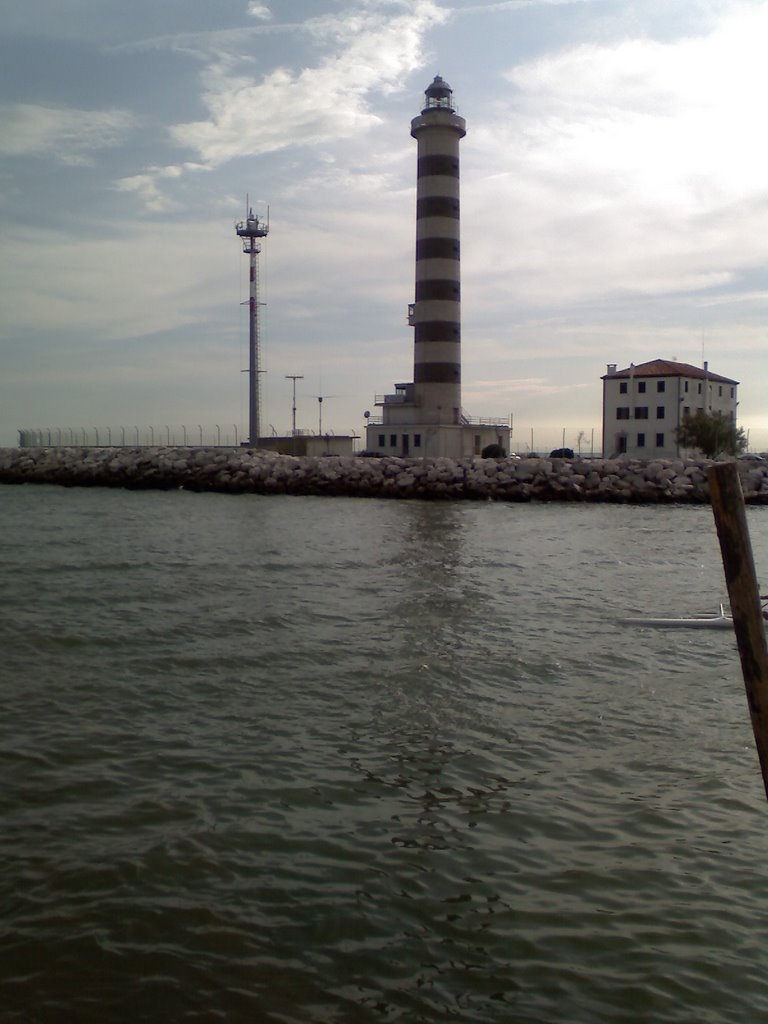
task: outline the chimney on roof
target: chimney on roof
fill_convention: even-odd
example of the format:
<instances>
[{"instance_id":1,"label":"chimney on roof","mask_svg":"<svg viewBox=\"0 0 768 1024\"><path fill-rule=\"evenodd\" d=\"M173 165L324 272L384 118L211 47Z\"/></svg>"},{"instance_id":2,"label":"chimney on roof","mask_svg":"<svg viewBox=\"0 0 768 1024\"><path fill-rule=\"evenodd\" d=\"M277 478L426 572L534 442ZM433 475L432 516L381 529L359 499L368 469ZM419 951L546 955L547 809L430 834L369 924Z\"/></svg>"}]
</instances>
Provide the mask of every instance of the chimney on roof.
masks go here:
<instances>
[{"instance_id":1,"label":"chimney on roof","mask_svg":"<svg viewBox=\"0 0 768 1024\"><path fill-rule=\"evenodd\" d=\"M708 361L705 360L703 364L703 367L705 372L708 371Z\"/></svg>"},{"instance_id":2,"label":"chimney on roof","mask_svg":"<svg viewBox=\"0 0 768 1024\"><path fill-rule=\"evenodd\" d=\"M608 374L612 374L616 372L617 368L617 364L613 363L615 364L607 364L607 372Z\"/></svg>"}]
</instances>

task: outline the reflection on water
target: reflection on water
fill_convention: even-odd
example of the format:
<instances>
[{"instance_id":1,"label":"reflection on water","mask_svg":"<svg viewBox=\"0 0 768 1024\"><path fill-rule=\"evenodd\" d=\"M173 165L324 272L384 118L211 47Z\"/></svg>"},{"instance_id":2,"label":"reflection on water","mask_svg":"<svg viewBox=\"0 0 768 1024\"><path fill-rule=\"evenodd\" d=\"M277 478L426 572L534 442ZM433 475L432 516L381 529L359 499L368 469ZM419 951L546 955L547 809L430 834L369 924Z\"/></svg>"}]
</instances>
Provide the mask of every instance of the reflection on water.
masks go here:
<instances>
[{"instance_id":1,"label":"reflection on water","mask_svg":"<svg viewBox=\"0 0 768 1024\"><path fill-rule=\"evenodd\" d=\"M4 1021L316 1021L723 1022L761 1019L768 1011L766 972L765 808L733 640L728 634L664 635L619 626L620 615L651 610L675 614L712 607L725 592L709 509L476 505L81 491L26 487L2 489L0 568L7 583L0 637L5 663L2 696L3 931L0 940L0 1019ZM768 565L764 509L749 509L757 565Z\"/></svg>"}]
</instances>

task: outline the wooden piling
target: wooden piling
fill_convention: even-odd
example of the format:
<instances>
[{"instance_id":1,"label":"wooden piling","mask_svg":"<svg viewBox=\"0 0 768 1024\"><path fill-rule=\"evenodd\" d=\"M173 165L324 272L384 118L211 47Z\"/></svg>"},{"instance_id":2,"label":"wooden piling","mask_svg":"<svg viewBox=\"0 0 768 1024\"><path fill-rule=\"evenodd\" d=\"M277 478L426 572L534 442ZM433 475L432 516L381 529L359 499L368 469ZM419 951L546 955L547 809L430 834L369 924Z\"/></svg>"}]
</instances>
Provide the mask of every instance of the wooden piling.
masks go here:
<instances>
[{"instance_id":1,"label":"wooden piling","mask_svg":"<svg viewBox=\"0 0 768 1024\"><path fill-rule=\"evenodd\" d=\"M768 799L768 650L758 584L751 545L742 490L736 464L730 462L715 464L707 471L713 510L720 546L752 726L766 794Z\"/></svg>"}]
</instances>

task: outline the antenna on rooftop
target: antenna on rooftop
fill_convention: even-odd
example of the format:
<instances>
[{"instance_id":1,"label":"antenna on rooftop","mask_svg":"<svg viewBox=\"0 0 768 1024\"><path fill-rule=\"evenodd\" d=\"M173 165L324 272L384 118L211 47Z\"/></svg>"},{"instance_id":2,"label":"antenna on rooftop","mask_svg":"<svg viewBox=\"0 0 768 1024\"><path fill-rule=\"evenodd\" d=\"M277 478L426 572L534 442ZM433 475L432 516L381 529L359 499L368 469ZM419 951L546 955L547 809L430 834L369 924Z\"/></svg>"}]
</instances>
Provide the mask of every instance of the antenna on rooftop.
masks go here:
<instances>
[{"instance_id":1,"label":"antenna on rooftop","mask_svg":"<svg viewBox=\"0 0 768 1024\"><path fill-rule=\"evenodd\" d=\"M325 399L340 397L339 395L319 395L315 396L318 402L318 414L319 418L318 425L318 435L322 435L322 404Z\"/></svg>"}]
</instances>

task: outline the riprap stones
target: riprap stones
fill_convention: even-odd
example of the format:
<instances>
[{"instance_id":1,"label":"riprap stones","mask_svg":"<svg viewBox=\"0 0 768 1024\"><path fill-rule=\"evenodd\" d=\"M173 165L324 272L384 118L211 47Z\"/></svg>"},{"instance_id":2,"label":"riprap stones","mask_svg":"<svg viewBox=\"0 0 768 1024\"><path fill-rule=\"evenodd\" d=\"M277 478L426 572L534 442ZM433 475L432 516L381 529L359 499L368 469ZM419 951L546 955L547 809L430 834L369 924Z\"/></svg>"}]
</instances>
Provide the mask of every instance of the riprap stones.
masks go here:
<instances>
[{"instance_id":1,"label":"riprap stones","mask_svg":"<svg viewBox=\"0 0 768 1024\"><path fill-rule=\"evenodd\" d=\"M53 483L68 486L107 486L134 489L175 489L243 493L439 499L462 499L512 501L574 501L628 503L709 503L706 469L712 464L709 460L642 460L625 457L610 459L575 458L487 459L473 457L460 460L348 456L298 457L252 448L122 447L52 447L0 449L0 483ZM768 505L768 462L738 460L739 472L746 503Z\"/></svg>"}]
</instances>

